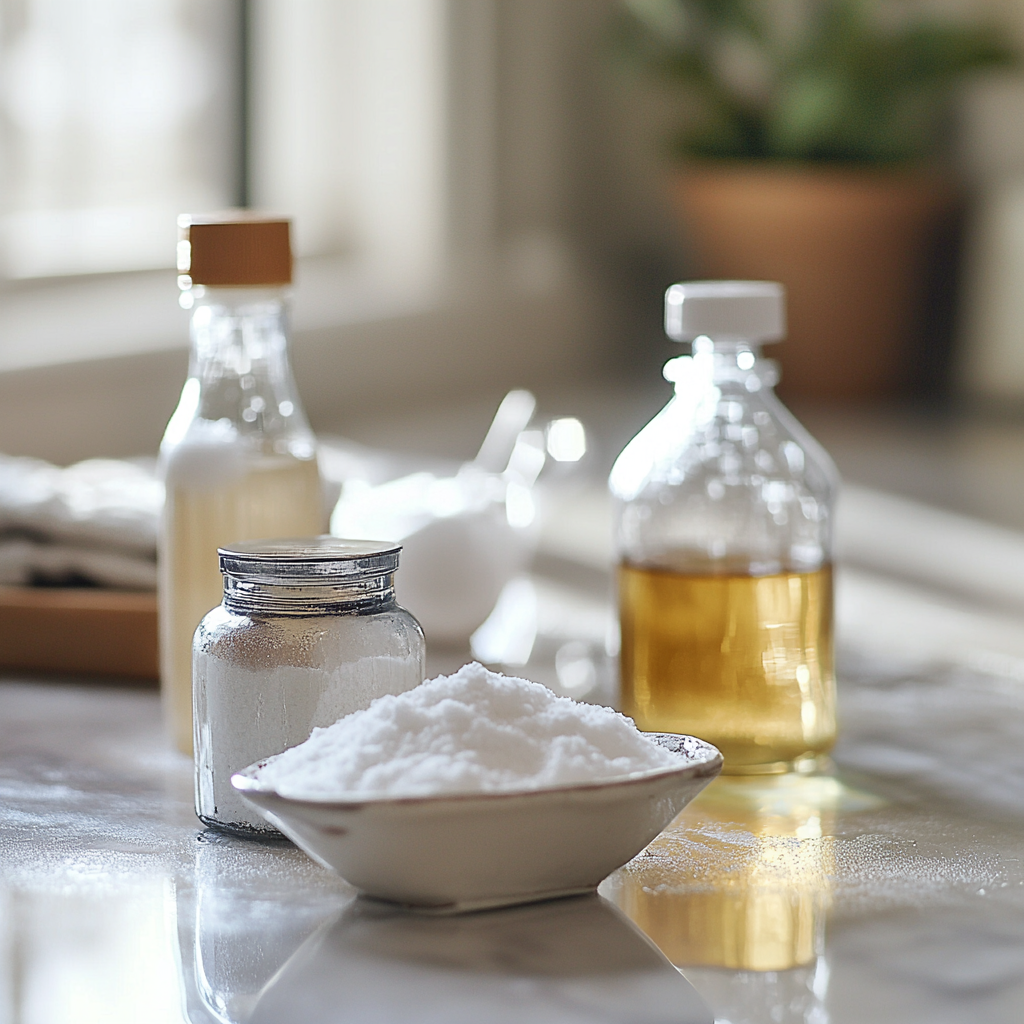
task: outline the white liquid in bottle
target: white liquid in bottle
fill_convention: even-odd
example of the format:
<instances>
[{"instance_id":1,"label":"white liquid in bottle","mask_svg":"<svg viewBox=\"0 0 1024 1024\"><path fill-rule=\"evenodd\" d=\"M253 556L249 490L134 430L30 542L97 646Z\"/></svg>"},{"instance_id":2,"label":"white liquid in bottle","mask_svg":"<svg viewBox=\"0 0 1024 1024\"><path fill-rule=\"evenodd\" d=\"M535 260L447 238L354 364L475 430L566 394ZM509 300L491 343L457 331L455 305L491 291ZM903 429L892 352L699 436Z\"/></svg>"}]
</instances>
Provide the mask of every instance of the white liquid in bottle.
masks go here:
<instances>
[{"instance_id":1,"label":"white liquid in bottle","mask_svg":"<svg viewBox=\"0 0 1024 1024\"><path fill-rule=\"evenodd\" d=\"M218 482L204 473L203 478L190 480L179 468L189 459L187 451L169 454L160 566L160 626L161 672L165 719L169 723L176 746L183 752L191 754L193 742L192 695L192 644L194 632L203 616L222 601L223 581L218 565L217 547L248 539L312 536L324 531L324 511L316 458L301 459L288 455L258 458L250 463L240 477L228 467Z\"/></svg>"}]
</instances>

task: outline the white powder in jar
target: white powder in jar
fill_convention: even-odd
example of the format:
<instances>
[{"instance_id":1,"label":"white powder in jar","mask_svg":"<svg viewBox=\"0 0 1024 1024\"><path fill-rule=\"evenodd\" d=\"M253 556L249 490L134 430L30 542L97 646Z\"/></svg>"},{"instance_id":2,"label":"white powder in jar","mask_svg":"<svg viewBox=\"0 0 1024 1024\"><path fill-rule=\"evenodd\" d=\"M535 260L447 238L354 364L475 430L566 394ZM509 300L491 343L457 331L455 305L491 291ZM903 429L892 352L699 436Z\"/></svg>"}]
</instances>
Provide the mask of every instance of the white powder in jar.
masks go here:
<instances>
[{"instance_id":1,"label":"white powder in jar","mask_svg":"<svg viewBox=\"0 0 1024 1024\"><path fill-rule=\"evenodd\" d=\"M330 800L348 796L393 796L530 790L606 780L648 770L679 766L680 756L660 747L637 730L630 719L606 707L577 703L533 682L489 671L478 663L471 663L449 676L440 676L402 694L384 696L326 728L315 729L307 741L268 760L258 773L258 779L289 798Z\"/></svg>"}]
</instances>

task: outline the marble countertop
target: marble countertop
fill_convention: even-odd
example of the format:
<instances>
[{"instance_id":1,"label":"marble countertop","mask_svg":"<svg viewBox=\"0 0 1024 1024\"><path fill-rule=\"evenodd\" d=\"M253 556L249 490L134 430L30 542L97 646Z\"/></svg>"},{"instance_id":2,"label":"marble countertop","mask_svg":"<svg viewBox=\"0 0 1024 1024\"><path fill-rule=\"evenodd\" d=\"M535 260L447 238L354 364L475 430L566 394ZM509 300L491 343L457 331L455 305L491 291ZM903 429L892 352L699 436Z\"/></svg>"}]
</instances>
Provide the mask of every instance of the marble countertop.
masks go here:
<instances>
[{"instance_id":1,"label":"marble countertop","mask_svg":"<svg viewBox=\"0 0 1024 1024\"><path fill-rule=\"evenodd\" d=\"M608 879L595 897L450 919L416 917L356 898L349 886L288 845L253 843L201 831L191 811L191 765L164 742L156 692L91 684L8 679L0 689L0 1019L34 1024L209 1021L650 1021L811 1022L1017 1020L1024 991L1024 683L1007 657L972 665L848 653L842 663L840 740L835 775L718 781L642 855Z\"/></svg>"},{"instance_id":2,"label":"marble countertop","mask_svg":"<svg viewBox=\"0 0 1024 1024\"><path fill-rule=\"evenodd\" d=\"M863 517L912 525L920 509L863 492L837 592L841 733L833 771L819 776L717 781L645 852L605 881L598 895L460 917L430 919L364 900L342 881L287 844L256 843L203 831L192 813L191 763L171 750L162 733L157 692L97 682L0 679L0 1022L4 1024L344 1022L730 1022L734 1024L1017 1022L1024 999L1024 632L1012 574L979 571L967 587L963 565L946 578L907 543L896 558L873 563ZM534 675L569 688L584 679L599 697L608 669L596 654L608 611L601 552L585 539L601 535L601 503L583 489L566 497L575 529L545 538L531 593ZM985 552L993 537L988 527L964 517L928 519L932 543ZM455 652L432 658L436 670L465 660Z\"/></svg>"}]
</instances>

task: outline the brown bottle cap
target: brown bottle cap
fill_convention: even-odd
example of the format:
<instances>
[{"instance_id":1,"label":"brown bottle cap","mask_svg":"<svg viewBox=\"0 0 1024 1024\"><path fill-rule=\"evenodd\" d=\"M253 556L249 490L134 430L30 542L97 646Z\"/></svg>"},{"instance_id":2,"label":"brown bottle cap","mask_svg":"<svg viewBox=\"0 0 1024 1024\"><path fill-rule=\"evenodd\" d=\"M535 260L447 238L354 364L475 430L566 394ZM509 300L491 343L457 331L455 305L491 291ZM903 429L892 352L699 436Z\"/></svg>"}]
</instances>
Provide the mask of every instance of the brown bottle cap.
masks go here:
<instances>
[{"instance_id":1,"label":"brown bottle cap","mask_svg":"<svg viewBox=\"0 0 1024 1024\"><path fill-rule=\"evenodd\" d=\"M221 213L179 216L178 270L191 278L192 284L215 286L268 286L289 284L292 280L292 258L290 246L290 223L287 218L265 215L242 210L231 210Z\"/></svg>"}]
</instances>

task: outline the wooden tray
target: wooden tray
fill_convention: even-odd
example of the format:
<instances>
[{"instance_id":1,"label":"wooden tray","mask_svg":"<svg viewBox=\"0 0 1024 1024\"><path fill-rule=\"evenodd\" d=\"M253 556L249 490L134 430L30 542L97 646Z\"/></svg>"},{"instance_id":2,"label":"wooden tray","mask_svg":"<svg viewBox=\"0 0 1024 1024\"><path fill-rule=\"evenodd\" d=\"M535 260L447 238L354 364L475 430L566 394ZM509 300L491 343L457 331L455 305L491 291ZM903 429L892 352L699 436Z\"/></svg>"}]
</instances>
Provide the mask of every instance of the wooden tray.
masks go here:
<instances>
[{"instance_id":1,"label":"wooden tray","mask_svg":"<svg viewBox=\"0 0 1024 1024\"><path fill-rule=\"evenodd\" d=\"M0 587L0 668L69 674L157 679L158 673L157 606L155 593L126 592L86 588L52 588Z\"/></svg>"}]
</instances>

